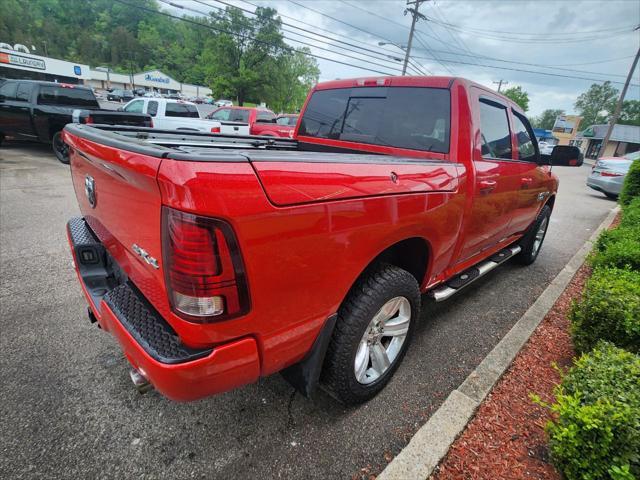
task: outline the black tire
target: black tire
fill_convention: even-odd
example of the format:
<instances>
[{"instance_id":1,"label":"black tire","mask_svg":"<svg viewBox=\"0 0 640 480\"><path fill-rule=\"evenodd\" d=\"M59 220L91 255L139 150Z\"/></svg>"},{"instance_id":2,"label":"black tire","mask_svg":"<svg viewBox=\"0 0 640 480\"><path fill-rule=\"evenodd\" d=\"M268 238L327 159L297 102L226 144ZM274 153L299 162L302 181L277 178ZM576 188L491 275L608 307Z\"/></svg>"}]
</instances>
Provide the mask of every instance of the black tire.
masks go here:
<instances>
[{"instance_id":1,"label":"black tire","mask_svg":"<svg viewBox=\"0 0 640 480\"><path fill-rule=\"evenodd\" d=\"M606 197L613 200L617 200L619 195L610 193L607 192L603 192Z\"/></svg>"},{"instance_id":2,"label":"black tire","mask_svg":"<svg viewBox=\"0 0 640 480\"><path fill-rule=\"evenodd\" d=\"M522 265L530 265L535 261L539 253L547 233L551 212L551 208L546 204L541 210L533 223L524 237L520 240L519 244L523 250L514 258ZM544 230L540 239L540 230L544 223ZM539 243L535 242L539 239Z\"/></svg>"},{"instance_id":3,"label":"black tire","mask_svg":"<svg viewBox=\"0 0 640 480\"><path fill-rule=\"evenodd\" d=\"M321 378L322 383L334 397L343 403L349 405L361 403L373 397L385 387L401 363L411 341L420 312L421 297L417 280L408 272L392 265L383 265L363 276L352 289L338 311L338 319L328 349ZM410 305L410 318L407 332L403 342L389 366L376 380L366 384L360 383L356 377L355 368L356 354L374 316L389 302L397 297L404 297Z\"/></svg>"},{"instance_id":4,"label":"black tire","mask_svg":"<svg viewBox=\"0 0 640 480\"><path fill-rule=\"evenodd\" d=\"M62 140L62 131L55 133L52 138L52 148L55 155L58 160L62 163L67 165L70 163L68 147Z\"/></svg>"}]
</instances>

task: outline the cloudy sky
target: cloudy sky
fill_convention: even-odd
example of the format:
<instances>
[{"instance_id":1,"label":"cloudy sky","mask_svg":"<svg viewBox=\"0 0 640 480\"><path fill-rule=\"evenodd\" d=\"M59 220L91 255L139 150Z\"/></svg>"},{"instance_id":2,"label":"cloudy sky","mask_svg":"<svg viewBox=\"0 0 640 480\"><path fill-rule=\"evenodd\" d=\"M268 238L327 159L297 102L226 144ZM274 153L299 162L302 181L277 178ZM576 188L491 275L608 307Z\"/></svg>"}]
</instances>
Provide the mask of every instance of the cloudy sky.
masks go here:
<instances>
[{"instance_id":1,"label":"cloudy sky","mask_svg":"<svg viewBox=\"0 0 640 480\"><path fill-rule=\"evenodd\" d=\"M594 82L611 80L620 90L640 43L640 30L632 31L640 22L640 0L428 0L421 4L420 11L428 18L418 22L412 52L411 72L421 71L429 74L462 76L497 89L493 82L502 79L508 83L506 87L521 85L530 95L529 115L536 115L546 108L561 108L572 114L576 97ZM401 64L395 60L403 56L403 50L391 44L406 45L411 21L411 15L404 15L407 0L226 0L252 12L257 5L274 7L282 16L287 42L293 46L306 46L294 40L314 45L311 50L314 54L344 63L320 59L321 80L379 75L356 66L399 75ZM640 71L636 68L626 99L640 99ZM205 4L225 8L219 1L205 0ZM205 5L188 2L199 10L206 11ZM291 26L310 30L305 32ZM389 43L380 47L379 42Z\"/></svg>"}]
</instances>

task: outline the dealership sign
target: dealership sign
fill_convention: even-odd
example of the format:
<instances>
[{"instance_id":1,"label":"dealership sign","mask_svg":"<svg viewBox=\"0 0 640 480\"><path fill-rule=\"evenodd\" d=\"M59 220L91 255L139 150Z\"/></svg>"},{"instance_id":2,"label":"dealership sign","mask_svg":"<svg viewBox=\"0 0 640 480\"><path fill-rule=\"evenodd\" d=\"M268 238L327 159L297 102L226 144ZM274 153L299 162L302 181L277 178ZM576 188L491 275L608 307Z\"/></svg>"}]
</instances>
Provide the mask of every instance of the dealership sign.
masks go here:
<instances>
[{"instance_id":1,"label":"dealership sign","mask_svg":"<svg viewBox=\"0 0 640 480\"><path fill-rule=\"evenodd\" d=\"M152 82L168 84L170 83L170 79L166 77L153 76L152 74L148 73L146 73L144 79Z\"/></svg>"},{"instance_id":2,"label":"dealership sign","mask_svg":"<svg viewBox=\"0 0 640 480\"><path fill-rule=\"evenodd\" d=\"M44 61L39 59L34 58L10 53L0 52L0 63L9 64L25 67L41 70L46 70L46 66Z\"/></svg>"}]
</instances>

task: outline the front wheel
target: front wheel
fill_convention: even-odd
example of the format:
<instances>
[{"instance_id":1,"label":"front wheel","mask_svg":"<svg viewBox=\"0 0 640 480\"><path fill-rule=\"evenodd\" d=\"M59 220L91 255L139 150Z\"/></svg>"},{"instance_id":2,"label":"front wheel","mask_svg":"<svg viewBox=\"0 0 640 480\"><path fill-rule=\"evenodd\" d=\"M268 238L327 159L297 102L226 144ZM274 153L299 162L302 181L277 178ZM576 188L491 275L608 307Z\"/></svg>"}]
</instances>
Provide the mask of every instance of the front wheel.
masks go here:
<instances>
[{"instance_id":1,"label":"front wheel","mask_svg":"<svg viewBox=\"0 0 640 480\"><path fill-rule=\"evenodd\" d=\"M522 249L516 258L519 263L523 265L530 265L535 261L540 251L543 242L546 236L550 218L551 210L549 206L545 204L536 218L530 229L520 242L520 245Z\"/></svg>"},{"instance_id":2,"label":"front wheel","mask_svg":"<svg viewBox=\"0 0 640 480\"><path fill-rule=\"evenodd\" d=\"M64 164L70 164L68 145L63 141L62 136L62 132L57 132L53 135L52 142L52 148L54 153L59 161Z\"/></svg>"},{"instance_id":3,"label":"front wheel","mask_svg":"<svg viewBox=\"0 0 640 480\"><path fill-rule=\"evenodd\" d=\"M327 353L322 378L323 383L337 399L346 404L357 404L370 399L386 386L399 366L409 346L420 310L420 293L417 281L408 271L386 264L371 272L358 281L338 311L338 318Z\"/></svg>"}]
</instances>

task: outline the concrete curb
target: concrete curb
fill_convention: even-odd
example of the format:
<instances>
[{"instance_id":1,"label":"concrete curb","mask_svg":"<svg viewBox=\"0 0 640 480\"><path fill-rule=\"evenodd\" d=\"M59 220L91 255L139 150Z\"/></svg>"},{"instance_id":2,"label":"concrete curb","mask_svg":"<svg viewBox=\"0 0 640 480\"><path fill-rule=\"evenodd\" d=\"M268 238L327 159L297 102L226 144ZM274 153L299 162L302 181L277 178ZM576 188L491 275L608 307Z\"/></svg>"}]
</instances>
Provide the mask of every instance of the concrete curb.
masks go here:
<instances>
[{"instance_id":1,"label":"concrete curb","mask_svg":"<svg viewBox=\"0 0 640 480\"><path fill-rule=\"evenodd\" d=\"M456 390L452 391L445 401L426 423L418 430L409 443L387 466L377 478L379 480L426 480L446 454L454 441L465 428L479 406L505 371L570 282L576 272L584 262L600 232L612 223L620 208L615 206L589 238L533 304L494 348Z\"/></svg>"}]
</instances>

